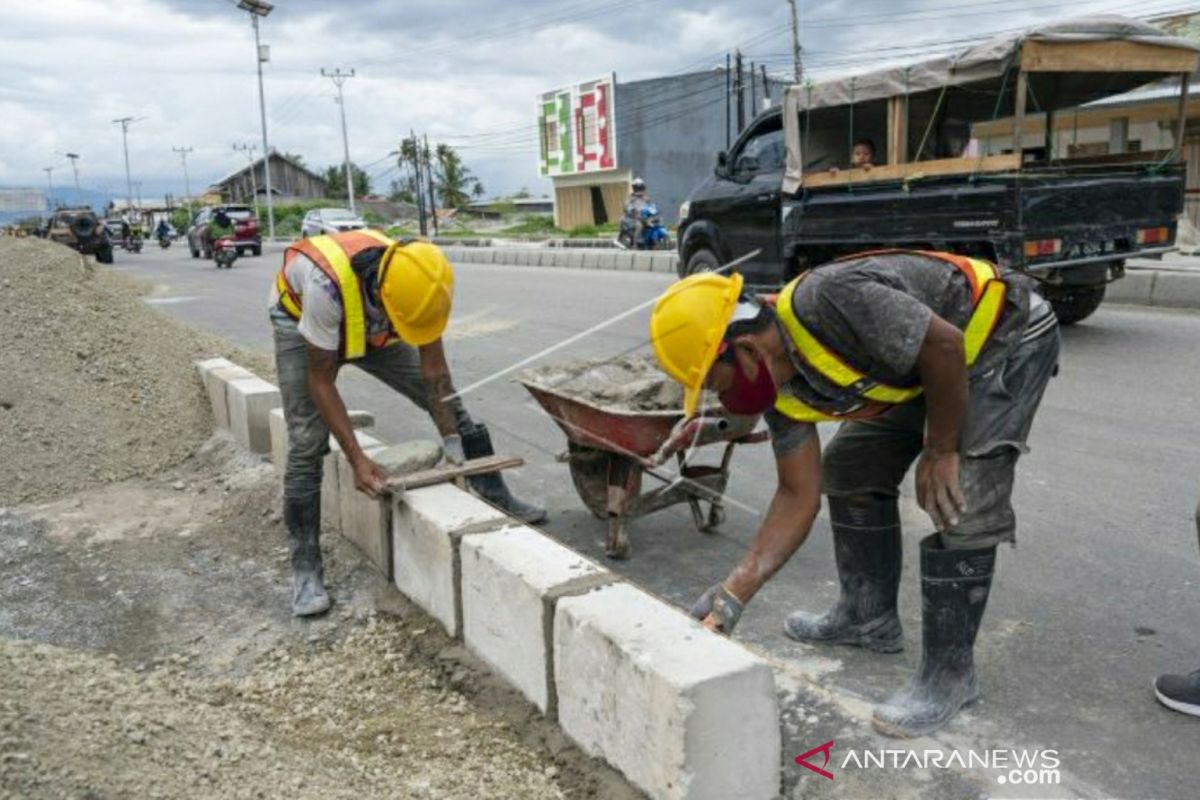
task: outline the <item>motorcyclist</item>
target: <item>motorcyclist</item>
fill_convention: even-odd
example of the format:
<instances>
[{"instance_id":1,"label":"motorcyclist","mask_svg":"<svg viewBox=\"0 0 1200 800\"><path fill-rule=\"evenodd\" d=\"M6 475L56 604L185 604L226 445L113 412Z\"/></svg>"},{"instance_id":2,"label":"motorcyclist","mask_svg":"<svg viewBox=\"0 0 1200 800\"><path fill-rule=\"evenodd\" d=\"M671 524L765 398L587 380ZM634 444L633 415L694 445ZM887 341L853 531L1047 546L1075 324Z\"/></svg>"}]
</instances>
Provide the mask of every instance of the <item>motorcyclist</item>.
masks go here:
<instances>
[{"instance_id":1,"label":"motorcyclist","mask_svg":"<svg viewBox=\"0 0 1200 800\"><path fill-rule=\"evenodd\" d=\"M165 219L160 219L155 231L156 238L161 239L170 237L170 228Z\"/></svg>"},{"instance_id":2,"label":"motorcyclist","mask_svg":"<svg viewBox=\"0 0 1200 800\"><path fill-rule=\"evenodd\" d=\"M235 235L235 230L233 222L224 209L218 209L213 215L209 223L207 231L209 240L209 247L215 249L216 243L223 237Z\"/></svg>"},{"instance_id":3,"label":"motorcyclist","mask_svg":"<svg viewBox=\"0 0 1200 800\"><path fill-rule=\"evenodd\" d=\"M622 228L631 229L633 246L637 246L641 239L643 232L643 222L641 214L642 208L649 204L645 181L640 177L635 177L631 184L631 191L624 208L624 217L622 223Z\"/></svg>"}]
</instances>

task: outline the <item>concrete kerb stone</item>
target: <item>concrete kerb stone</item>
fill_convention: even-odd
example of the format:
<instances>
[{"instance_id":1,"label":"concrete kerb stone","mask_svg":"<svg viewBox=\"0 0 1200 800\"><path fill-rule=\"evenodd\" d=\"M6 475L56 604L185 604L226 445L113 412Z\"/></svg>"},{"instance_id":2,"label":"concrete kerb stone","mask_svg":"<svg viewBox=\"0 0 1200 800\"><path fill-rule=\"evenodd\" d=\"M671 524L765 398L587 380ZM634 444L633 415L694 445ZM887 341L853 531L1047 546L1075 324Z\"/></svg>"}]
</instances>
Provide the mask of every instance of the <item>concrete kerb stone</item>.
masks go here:
<instances>
[{"instance_id":1,"label":"concrete kerb stone","mask_svg":"<svg viewBox=\"0 0 1200 800\"><path fill-rule=\"evenodd\" d=\"M1154 284L1158 273L1152 270L1129 270L1123 278L1107 285L1105 299L1109 302L1145 305L1150 304Z\"/></svg>"},{"instance_id":2,"label":"concrete kerb stone","mask_svg":"<svg viewBox=\"0 0 1200 800\"><path fill-rule=\"evenodd\" d=\"M230 422L227 387L230 382L256 377L248 370L230 362L227 366L219 366L209 369L204 373L205 387L208 394L216 426L222 429L230 430Z\"/></svg>"},{"instance_id":3,"label":"concrete kerb stone","mask_svg":"<svg viewBox=\"0 0 1200 800\"><path fill-rule=\"evenodd\" d=\"M566 255L566 259L565 266L569 268L579 269L583 268L584 262L584 251L578 249L574 250L569 250Z\"/></svg>"},{"instance_id":4,"label":"concrete kerb stone","mask_svg":"<svg viewBox=\"0 0 1200 800\"><path fill-rule=\"evenodd\" d=\"M339 447L336 454L335 467L337 484L339 529L342 536L354 544L385 577L391 579L390 503L385 497L372 498L357 490L351 465ZM367 434L356 433L359 444L367 456L374 456L386 447L383 443Z\"/></svg>"},{"instance_id":5,"label":"concrete kerb stone","mask_svg":"<svg viewBox=\"0 0 1200 800\"><path fill-rule=\"evenodd\" d=\"M392 518L393 580L398 589L437 620L451 636L458 637L462 629L460 541L465 535L499 530L518 524L507 515L452 484L441 484L406 492L392 501Z\"/></svg>"},{"instance_id":6,"label":"concrete kerb stone","mask_svg":"<svg viewBox=\"0 0 1200 800\"><path fill-rule=\"evenodd\" d=\"M342 525L340 495L339 462L345 460L340 445L331 434L329 440L330 451L323 459L321 492L322 502L322 523L324 527L332 526L341 531ZM361 447L375 446L382 443L367 434L355 432ZM352 421L356 412L350 412Z\"/></svg>"},{"instance_id":7,"label":"concrete kerb stone","mask_svg":"<svg viewBox=\"0 0 1200 800\"><path fill-rule=\"evenodd\" d=\"M520 690L528 700L553 719L556 709L553 662L553 620L558 599L578 595L619 580L615 575L534 529L522 527L490 533L463 536L460 547L461 575L462 637L467 646Z\"/></svg>"},{"instance_id":8,"label":"concrete kerb stone","mask_svg":"<svg viewBox=\"0 0 1200 800\"><path fill-rule=\"evenodd\" d=\"M1155 306L1191 309L1200 309L1200 274L1180 272L1160 271L1157 275L1151 288L1150 303Z\"/></svg>"},{"instance_id":9,"label":"concrete kerb stone","mask_svg":"<svg viewBox=\"0 0 1200 800\"><path fill-rule=\"evenodd\" d=\"M554 666L560 727L587 753L604 759L655 800L766 800L779 796L781 735L773 672L767 663L735 643L708 631L686 615L629 584L618 583L578 596L559 600L554 618Z\"/></svg>"},{"instance_id":10,"label":"concrete kerb stone","mask_svg":"<svg viewBox=\"0 0 1200 800\"><path fill-rule=\"evenodd\" d=\"M600 252L595 250L588 250L583 255L582 264L582 268L587 269L598 269L599 267Z\"/></svg>"},{"instance_id":11,"label":"concrete kerb stone","mask_svg":"<svg viewBox=\"0 0 1200 800\"><path fill-rule=\"evenodd\" d=\"M280 391L275 385L255 376L231 380L226 387L226 400L228 404L229 428L239 443L255 453L266 455L271 454L271 438L268 416L271 410L281 405Z\"/></svg>"},{"instance_id":12,"label":"concrete kerb stone","mask_svg":"<svg viewBox=\"0 0 1200 800\"><path fill-rule=\"evenodd\" d=\"M604 252L598 254L596 265L598 269L604 269L613 270L617 269L617 263L619 254L615 252Z\"/></svg>"}]
</instances>

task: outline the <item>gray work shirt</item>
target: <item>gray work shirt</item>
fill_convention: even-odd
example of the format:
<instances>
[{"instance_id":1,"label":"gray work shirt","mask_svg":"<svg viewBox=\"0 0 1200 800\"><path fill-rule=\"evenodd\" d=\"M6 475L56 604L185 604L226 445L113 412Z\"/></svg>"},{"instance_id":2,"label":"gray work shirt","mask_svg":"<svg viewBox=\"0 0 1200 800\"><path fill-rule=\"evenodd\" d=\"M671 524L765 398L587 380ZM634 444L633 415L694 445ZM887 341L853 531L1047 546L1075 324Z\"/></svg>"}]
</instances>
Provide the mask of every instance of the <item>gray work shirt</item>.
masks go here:
<instances>
[{"instance_id":1,"label":"gray work shirt","mask_svg":"<svg viewBox=\"0 0 1200 800\"><path fill-rule=\"evenodd\" d=\"M791 305L802 325L817 339L855 369L878 382L900 388L920 385L917 358L933 314L964 330L973 310L970 282L957 268L939 259L914 253L890 253L865 256L829 264L810 270L794 289ZM1002 319L970 371L971 376L988 371L1005 358L1009 350L1019 342L1029 318L1030 280L1015 272L999 270L1008 288ZM856 393L833 384L798 355L785 331L783 336L799 374L779 390L821 411L842 414L852 411L863 403ZM772 410L764 419L782 444L806 440L794 428L800 424Z\"/></svg>"}]
</instances>

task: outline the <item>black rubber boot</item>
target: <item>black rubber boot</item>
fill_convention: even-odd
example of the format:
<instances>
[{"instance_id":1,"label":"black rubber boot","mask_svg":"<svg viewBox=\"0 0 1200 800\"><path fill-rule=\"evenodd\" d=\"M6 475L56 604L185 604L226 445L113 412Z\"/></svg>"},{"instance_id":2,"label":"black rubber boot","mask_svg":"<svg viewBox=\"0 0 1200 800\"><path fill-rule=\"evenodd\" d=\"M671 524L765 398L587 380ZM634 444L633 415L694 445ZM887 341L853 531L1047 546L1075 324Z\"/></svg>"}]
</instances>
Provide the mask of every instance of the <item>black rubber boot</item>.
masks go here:
<instances>
[{"instance_id":1,"label":"black rubber boot","mask_svg":"<svg viewBox=\"0 0 1200 800\"><path fill-rule=\"evenodd\" d=\"M792 639L811 644L841 644L862 647L879 653L894 653L903 650L902 630L897 611L897 597L901 571L902 553L897 499L873 494L869 502L831 497L829 501L836 562L842 593L837 604L822 616L796 611L785 622L785 633Z\"/></svg>"},{"instance_id":2,"label":"black rubber boot","mask_svg":"<svg viewBox=\"0 0 1200 800\"><path fill-rule=\"evenodd\" d=\"M989 595L995 563L995 547L976 549L942 549L938 533L921 541L923 644L921 664L907 686L875 709L873 723L878 731L890 736L906 738L927 734L943 726L964 706L976 700L979 694L973 659L973 648Z\"/></svg>"},{"instance_id":3,"label":"black rubber boot","mask_svg":"<svg viewBox=\"0 0 1200 800\"><path fill-rule=\"evenodd\" d=\"M322 614L329 609L331 602L323 584L323 567L319 541L321 514L320 494L316 494L300 499L284 498L284 519L289 535L290 550L294 584L292 609L294 616L310 616Z\"/></svg>"},{"instance_id":4,"label":"black rubber boot","mask_svg":"<svg viewBox=\"0 0 1200 800\"><path fill-rule=\"evenodd\" d=\"M511 515L527 523L536 523L545 519L546 515L545 509L514 497L511 493L499 472L469 477L467 480L472 489L486 501L504 510ZM484 424L477 424L469 430L462 432L463 452L468 460L495 455L488 430Z\"/></svg>"}]
</instances>

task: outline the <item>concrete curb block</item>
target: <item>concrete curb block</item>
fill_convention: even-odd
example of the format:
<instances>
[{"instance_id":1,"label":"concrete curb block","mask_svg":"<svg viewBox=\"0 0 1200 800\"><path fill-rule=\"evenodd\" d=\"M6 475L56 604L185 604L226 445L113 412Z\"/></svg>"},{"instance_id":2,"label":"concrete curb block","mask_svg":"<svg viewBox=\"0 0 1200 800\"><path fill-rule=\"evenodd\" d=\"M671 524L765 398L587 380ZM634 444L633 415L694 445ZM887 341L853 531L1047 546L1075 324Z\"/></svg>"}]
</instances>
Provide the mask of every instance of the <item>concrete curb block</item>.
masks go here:
<instances>
[{"instance_id":1,"label":"concrete curb block","mask_svg":"<svg viewBox=\"0 0 1200 800\"><path fill-rule=\"evenodd\" d=\"M454 485L442 484L408 492L392 501L392 551L393 581L397 588L441 624L451 636L458 637L462 629L460 539L467 534L494 531L519 524L505 514Z\"/></svg>"},{"instance_id":2,"label":"concrete curb block","mask_svg":"<svg viewBox=\"0 0 1200 800\"><path fill-rule=\"evenodd\" d=\"M464 643L523 693L541 711L553 717L556 701L553 672L553 618L559 598L577 595L617 581L618 577L532 528L517 528L498 532L463 536L460 547L463 622L462 631Z\"/></svg>"},{"instance_id":3,"label":"concrete curb block","mask_svg":"<svg viewBox=\"0 0 1200 800\"><path fill-rule=\"evenodd\" d=\"M197 362L197 367L208 395L216 426L221 429L230 430L230 422L227 386L232 381L255 377L251 372L242 367L221 358Z\"/></svg>"},{"instance_id":4,"label":"concrete curb block","mask_svg":"<svg viewBox=\"0 0 1200 800\"><path fill-rule=\"evenodd\" d=\"M238 442L254 453L268 456L271 452L271 440L268 416L271 410L281 406L280 390L274 385L256 376L231 380L226 386L226 397L228 405L229 428Z\"/></svg>"},{"instance_id":5,"label":"concrete curb block","mask_svg":"<svg viewBox=\"0 0 1200 800\"><path fill-rule=\"evenodd\" d=\"M554 652L559 724L584 751L611 763L651 797L675 800L766 800L779 796L781 735L773 672L768 664L739 645L706 630L686 615L628 584L617 584L559 601L554 621Z\"/></svg>"},{"instance_id":6,"label":"concrete curb block","mask_svg":"<svg viewBox=\"0 0 1200 800\"><path fill-rule=\"evenodd\" d=\"M767 663L736 643L706 630L691 618L533 528L523 525L452 483L433 486L374 501L356 490L350 465L331 436L322 486L323 522L333 522L396 587L493 668L590 755L604 759L655 800L764 800L779 795L781 735L773 672ZM282 475L287 461L287 427L277 388L222 358L196 363L211 401L226 408L241 444L269 456ZM358 429L354 435L368 454L386 445ZM624 254L632 266L638 254Z\"/></svg>"},{"instance_id":7,"label":"concrete curb block","mask_svg":"<svg viewBox=\"0 0 1200 800\"><path fill-rule=\"evenodd\" d=\"M1174 308L1191 309L1200 309L1200 274L1162 271L1156 274L1151 289L1150 305Z\"/></svg>"}]
</instances>

